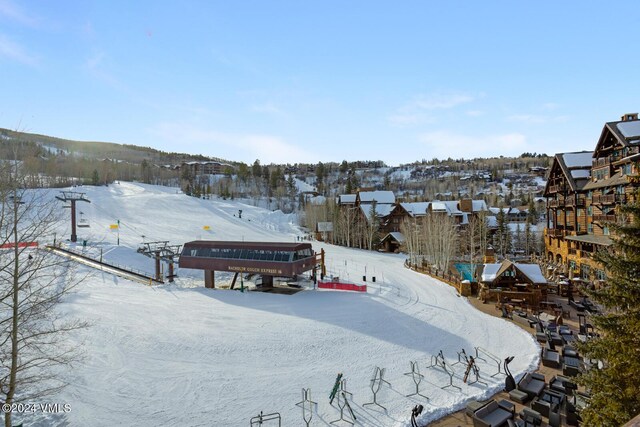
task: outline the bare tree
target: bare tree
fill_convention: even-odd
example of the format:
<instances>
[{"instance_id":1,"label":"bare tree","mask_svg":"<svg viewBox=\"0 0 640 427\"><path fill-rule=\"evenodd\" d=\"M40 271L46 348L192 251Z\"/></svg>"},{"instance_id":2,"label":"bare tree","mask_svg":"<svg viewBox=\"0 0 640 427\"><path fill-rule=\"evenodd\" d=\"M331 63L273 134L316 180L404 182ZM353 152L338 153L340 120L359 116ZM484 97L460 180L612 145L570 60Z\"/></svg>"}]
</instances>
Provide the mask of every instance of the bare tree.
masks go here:
<instances>
[{"instance_id":1,"label":"bare tree","mask_svg":"<svg viewBox=\"0 0 640 427\"><path fill-rule=\"evenodd\" d=\"M52 234L61 210L43 190L23 190L24 179L19 172L18 163L0 165L0 259L0 403L11 405L19 403L33 403L60 390L66 384L57 374L61 366L67 366L77 359L79 352L68 344L65 338L69 332L85 326L83 322L64 319L57 306L78 281L67 261L44 249L31 247L29 243L48 239ZM10 427L12 423L12 411L5 411L5 426Z\"/></svg>"},{"instance_id":2,"label":"bare tree","mask_svg":"<svg viewBox=\"0 0 640 427\"><path fill-rule=\"evenodd\" d=\"M374 245L379 239L380 218L379 219L376 207L376 202L374 201L371 205L366 220L366 224L364 224L364 228L366 241L366 247L369 251L374 249Z\"/></svg>"},{"instance_id":3,"label":"bare tree","mask_svg":"<svg viewBox=\"0 0 640 427\"><path fill-rule=\"evenodd\" d=\"M447 215L431 213L424 218L424 225L421 229L422 240L424 244L423 252L426 258L432 266L439 270L447 271L450 261L455 254L457 243L457 235L458 229L453 219Z\"/></svg>"},{"instance_id":4,"label":"bare tree","mask_svg":"<svg viewBox=\"0 0 640 427\"><path fill-rule=\"evenodd\" d=\"M407 219L402 222L400 226L400 230L405 239L404 248L409 257L409 262L413 265L418 264L419 255L421 246L420 237L419 223L414 216L413 218Z\"/></svg>"}]
</instances>

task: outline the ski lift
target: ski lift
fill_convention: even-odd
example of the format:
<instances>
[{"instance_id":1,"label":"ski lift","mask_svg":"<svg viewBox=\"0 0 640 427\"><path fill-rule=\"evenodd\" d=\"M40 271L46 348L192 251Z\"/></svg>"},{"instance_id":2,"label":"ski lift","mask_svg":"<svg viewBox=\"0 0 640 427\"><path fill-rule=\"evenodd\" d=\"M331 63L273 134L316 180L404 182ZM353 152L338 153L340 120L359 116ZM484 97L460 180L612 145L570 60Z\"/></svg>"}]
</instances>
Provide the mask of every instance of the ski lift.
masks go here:
<instances>
[{"instance_id":1,"label":"ski lift","mask_svg":"<svg viewBox=\"0 0 640 427\"><path fill-rule=\"evenodd\" d=\"M89 228L90 226L89 221L84 217L84 213L82 212L78 212L80 213L80 217L77 224L77 227L84 228Z\"/></svg>"}]
</instances>

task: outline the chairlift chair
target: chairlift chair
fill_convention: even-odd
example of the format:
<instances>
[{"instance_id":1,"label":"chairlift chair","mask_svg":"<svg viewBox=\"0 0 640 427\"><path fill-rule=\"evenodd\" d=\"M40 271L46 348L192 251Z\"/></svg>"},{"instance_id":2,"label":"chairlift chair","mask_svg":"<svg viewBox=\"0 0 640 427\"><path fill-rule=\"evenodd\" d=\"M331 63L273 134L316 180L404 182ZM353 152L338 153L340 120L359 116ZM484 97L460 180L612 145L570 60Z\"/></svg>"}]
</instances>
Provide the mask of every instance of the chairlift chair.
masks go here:
<instances>
[{"instance_id":1,"label":"chairlift chair","mask_svg":"<svg viewBox=\"0 0 640 427\"><path fill-rule=\"evenodd\" d=\"M84 217L84 213L82 212L80 212L80 217L77 224L77 227L84 228L89 228L90 226L89 221Z\"/></svg>"}]
</instances>

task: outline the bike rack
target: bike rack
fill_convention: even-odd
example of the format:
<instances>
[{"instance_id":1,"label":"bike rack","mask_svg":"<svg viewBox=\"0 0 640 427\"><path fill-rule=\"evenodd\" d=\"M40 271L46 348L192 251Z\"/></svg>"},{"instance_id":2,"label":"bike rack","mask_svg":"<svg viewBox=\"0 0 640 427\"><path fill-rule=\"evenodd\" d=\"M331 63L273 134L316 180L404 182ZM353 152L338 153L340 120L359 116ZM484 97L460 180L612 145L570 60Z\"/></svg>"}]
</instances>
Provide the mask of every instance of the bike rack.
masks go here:
<instances>
[{"instance_id":1,"label":"bike rack","mask_svg":"<svg viewBox=\"0 0 640 427\"><path fill-rule=\"evenodd\" d=\"M338 395L337 403L340 410L340 418L336 420L330 422L330 424L334 424L343 421L348 423L354 426L356 419L356 417L346 397L345 392L341 391ZM344 418L344 410L346 407L351 418L351 420ZM342 396L342 399L339 397Z\"/></svg>"},{"instance_id":2,"label":"bike rack","mask_svg":"<svg viewBox=\"0 0 640 427\"><path fill-rule=\"evenodd\" d=\"M377 393L379 392L383 382L388 384L390 386L389 382L383 379L384 374L385 370L378 367L375 367L373 376L371 380L371 389L373 396L373 401L368 403L364 403L363 406L372 405L378 406L387 411L387 408L383 406L377 402Z\"/></svg>"},{"instance_id":3,"label":"bike rack","mask_svg":"<svg viewBox=\"0 0 640 427\"><path fill-rule=\"evenodd\" d=\"M505 375L506 374L502 372L501 361L500 359L486 350L480 347L475 347L476 359L486 361L484 362L489 363L487 360L480 356L480 352L481 353L485 355L494 362L496 363L498 369L496 373L490 376L492 377L492 378L499 374L501 374Z\"/></svg>"},{"instance_id":4,"label":"bike rack","mask_svg":"<svg viewBox=\"0 0 640 427\"><path fill-rule=\"evenodd\" d=\"M313 413L313 405L315 405L317 410L317 402L311 401L311 392L310 388L308 389L302 388L302 401L296 404L296 406L300 406L302 409L303 419L307 427L308 427L312 419Z\"/></svg>"},{"instance_id":5,"label":"bike rack","mask_svg":"<svg viewBox=\"0 0 640 427\"><path fill-rule=\"evenodd\" d=\"M425 398L429 401L429 398L419 392L419 386L424 376L420 373L418 363L417 361L410 361L411 368L411 372L403 374L408 376L411 375L416 387L416 391L411 394L405 396L409 397L417 395Z\"/></svg>"},{"instance_id":6,"label":"bike rack","mask_svg":"<svg viewBox=\"0 0 640 427\"><path fill-rule=\"evenodd\" d=\"M280 413L275 412L270 414L263 415L262 411L261 410L260 414L250 419L250 426L262 426L265 421L270 421L277 420L278 422L278 427L281 427L281 417Z\"/></svg>"}]
</instances>

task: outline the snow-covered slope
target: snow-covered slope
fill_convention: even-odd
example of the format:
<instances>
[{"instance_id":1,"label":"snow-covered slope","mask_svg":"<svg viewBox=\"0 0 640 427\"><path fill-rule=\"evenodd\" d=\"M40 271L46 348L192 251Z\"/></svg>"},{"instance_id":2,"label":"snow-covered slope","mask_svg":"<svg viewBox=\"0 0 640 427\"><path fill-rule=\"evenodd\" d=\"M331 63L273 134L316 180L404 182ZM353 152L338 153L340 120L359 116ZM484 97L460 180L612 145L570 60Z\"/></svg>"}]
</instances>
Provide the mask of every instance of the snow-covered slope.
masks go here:
<instances>
[{"instance_id":1,"label":"snow-covered slope","mask_svg":"<svg viewBox=\"0 0 640 427\"><path fill-rule=\"evenodd\" d=\"M72 411L65 416L69 425L113 426L118 425L159 426L245 426L258 413L280 412L283 426L303 426L301 409L294 404L301 400L301 388L310 388L318 406L311 425L325 425L339 418L339 410L329 405L329 395L339 371L347 378L347 390L354 394L351 405L361 426L406 426L411 409L417 402L426 406L422 421L429 421L464 405L469 399L486 397L504 386L503 374L490 378L497 370L495 362L479 360L482 378L488 385L463 385L464 365L455 365L454 388L440 389L450 381L441 369L427 369L432 357L442 350L447 362L454 363L461 348L474 355L474 347L484 348L501 359L513 354L512 370L518 375L538 365L538 348L531 336L512 325L478 312L447 285L403 268L404 257L314 243L315 250L326 249L329 272L359 283L366 274L369 289L367 294L309 290L290 296L205 289L202 284L202 272L181 269L175 284L150 287L98 272L61 306L68 315L89 320L93 326L73 336L73 340L85 348L88 358L67 374L70 384L56 400L71 404ZM79 238L100 249L109 260L151 270L153 261L134 252L141 240L169 240L173 245L196 239L294 241L299 234L293 216L263 210L235 201L198 200L165 188L128 183L107 187L82 187L92 203L80 206L92 228L79 230ZM386 368L385 378L392 386L383 386L376 399L389 410L362 405L372 400L370 380L375 367ZM431 400L404 396L415 391L415 384L407 374L410 361L417 361L424 377L419 390ZM116 236L108 227L118 218L121 224L120 247L114 247Z\"/></svg>"}]
</instances>

